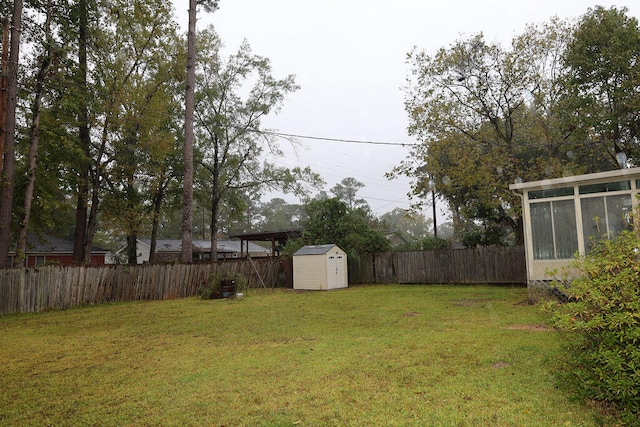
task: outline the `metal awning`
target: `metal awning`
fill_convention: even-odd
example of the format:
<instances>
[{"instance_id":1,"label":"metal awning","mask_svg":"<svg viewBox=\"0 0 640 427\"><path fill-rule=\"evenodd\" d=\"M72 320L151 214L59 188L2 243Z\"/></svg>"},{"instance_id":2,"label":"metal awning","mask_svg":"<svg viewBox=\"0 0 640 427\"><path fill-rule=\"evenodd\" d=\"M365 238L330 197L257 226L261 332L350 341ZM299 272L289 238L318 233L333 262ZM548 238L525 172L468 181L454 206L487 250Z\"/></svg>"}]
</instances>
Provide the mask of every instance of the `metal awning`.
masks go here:
<instances>
[{"instance_id":1,"label":"metal awning","mask_svg":"<svg viewBox=\"0 0 640 427\"><path fill-rule=\"evenodd\" d=\"M239 238L241 241L241 256L244 256L243 249L245 247L244 242L255 241L264 241L271 242L271 256L273 257L277 256L276 243L284 246L289 239L294 238L299 238L302 234L302 229L294 229L292 230L286 230L239 234L228 236L231 238Z\"/></svg>"}]
</instances>

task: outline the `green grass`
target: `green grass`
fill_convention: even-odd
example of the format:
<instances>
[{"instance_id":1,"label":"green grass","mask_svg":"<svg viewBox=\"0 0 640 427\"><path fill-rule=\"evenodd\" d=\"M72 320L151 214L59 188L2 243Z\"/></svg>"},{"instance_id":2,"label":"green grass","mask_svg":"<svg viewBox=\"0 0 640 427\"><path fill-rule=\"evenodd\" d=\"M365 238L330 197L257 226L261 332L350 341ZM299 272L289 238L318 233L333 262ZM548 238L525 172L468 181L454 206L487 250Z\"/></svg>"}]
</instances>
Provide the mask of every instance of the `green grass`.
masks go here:
<instances>
[{"instance_id":1,"label":"green grass","mask_svg":"<svg viewBox=\"0 0 640 427\"><path fill-rule=\"evenodd\" d=\"M539 308L526 304L526 288L480 286L359 286L332 292L308 292L251 290L243 300L202 300L196 299L118 304L0 318L0 425L169 425L266 426L371 425L511 426L594 425L610 422L593 408L573 402L556 385L548 363L561 348L560 338L554 331L545 330Z\"/></svg>"}]
</instances>

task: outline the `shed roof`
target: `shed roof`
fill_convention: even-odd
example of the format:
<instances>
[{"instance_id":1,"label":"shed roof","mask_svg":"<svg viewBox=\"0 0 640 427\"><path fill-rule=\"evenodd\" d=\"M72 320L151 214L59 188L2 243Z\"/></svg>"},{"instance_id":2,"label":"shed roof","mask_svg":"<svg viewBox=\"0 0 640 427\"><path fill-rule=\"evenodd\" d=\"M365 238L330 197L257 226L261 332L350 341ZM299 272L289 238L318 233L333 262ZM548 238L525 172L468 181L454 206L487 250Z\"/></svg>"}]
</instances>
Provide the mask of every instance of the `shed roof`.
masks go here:
<instances>
[{"instance_id":1,"label":"shed roof","mask_svg":"<svg viewBox=\"0 0 640 427\"><path fill-rule=\"evenodd\" d=\"M332 248L337 246L334 244L326 244L324 245L308 245L304 246L294 253L294 256L303 255L320 255L328 253Z\"/></svg>"}]
</instances>

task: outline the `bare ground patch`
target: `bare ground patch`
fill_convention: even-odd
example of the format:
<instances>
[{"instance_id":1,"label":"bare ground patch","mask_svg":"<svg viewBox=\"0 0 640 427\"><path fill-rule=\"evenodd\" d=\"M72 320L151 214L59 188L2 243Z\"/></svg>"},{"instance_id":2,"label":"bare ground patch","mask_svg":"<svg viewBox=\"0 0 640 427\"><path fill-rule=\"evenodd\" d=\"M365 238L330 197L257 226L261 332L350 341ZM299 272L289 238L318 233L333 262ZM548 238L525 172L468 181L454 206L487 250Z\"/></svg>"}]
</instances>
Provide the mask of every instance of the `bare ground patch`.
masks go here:
<instances>
[{"instance_id":1,"label":"bare ground patch","mask_svg":"<svg viewBox=\"0 0 640 427\"><path fill-rule=\"evenodd\" d=\"M492 368L497 369L505 368L511 366L511 364L506 362L500 361L498 362L496 362L491 365Z\"/></svg>"},{"instance_id":2,"label":"bare ground patch","mask_svg":"<svg viewBox=\"0 0 640 427\"><path fill-rule=\"evenodd\" d=\"M403 314L403 317L413 317L418 316L421 314L417 312L408 312Z\"/></svg>"},{"instance_id":3,"label":"bare ground patch","mask_svg":"<svg viewBox=\"0 0 640 427\"><path fill-rule=\"evenodd\" d=\"M516 330L538 331L548 331L552 330L552 329L544 325L528 324L515 324L506 327L503 329Z\"/></svg>"},{"instance_id":4,"label":"bare ground patch","mask_svg":"<svg viewBox=\"0 0 640 427\"><path fill-rule=\"evenodd\" d=\"M470 307L485 303L485 302L489 300L486 299L464 299L460 300L453 300L452 302L454 305L466 307Z\"/></svg>"}]
</instances>

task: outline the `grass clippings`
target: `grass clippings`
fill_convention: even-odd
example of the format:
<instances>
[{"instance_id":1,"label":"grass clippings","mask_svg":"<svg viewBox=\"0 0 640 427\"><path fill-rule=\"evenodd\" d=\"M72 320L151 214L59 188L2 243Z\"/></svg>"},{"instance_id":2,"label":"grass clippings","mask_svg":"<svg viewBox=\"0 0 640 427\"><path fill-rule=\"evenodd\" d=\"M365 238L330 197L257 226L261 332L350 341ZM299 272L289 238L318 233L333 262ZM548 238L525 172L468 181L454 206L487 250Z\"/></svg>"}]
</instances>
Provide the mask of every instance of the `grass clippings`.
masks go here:
<instances>
[{"instance_id":1,"label":"grass clippings","mask_svg":"<svg viewBox=\"0 0 640 427\"><path fill-rule=\"evenodd\" d=\"M299 426L426 426L486 426L594 425L606 418L596 409L573 402L557 387L548 362L561 348L560 336L515 326L543 324L538 307L517 304L526 297L526 288L480 286L359 286L332 292L303 292L252 290L241 300L205 300L195 299L117 304L0 318L0 426L83 425L119 426L124 425Z\"/></svg>"}]
</instances>

